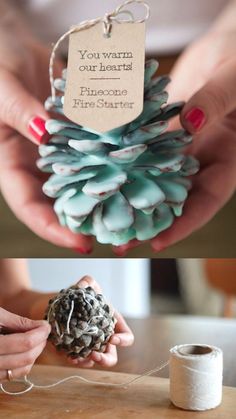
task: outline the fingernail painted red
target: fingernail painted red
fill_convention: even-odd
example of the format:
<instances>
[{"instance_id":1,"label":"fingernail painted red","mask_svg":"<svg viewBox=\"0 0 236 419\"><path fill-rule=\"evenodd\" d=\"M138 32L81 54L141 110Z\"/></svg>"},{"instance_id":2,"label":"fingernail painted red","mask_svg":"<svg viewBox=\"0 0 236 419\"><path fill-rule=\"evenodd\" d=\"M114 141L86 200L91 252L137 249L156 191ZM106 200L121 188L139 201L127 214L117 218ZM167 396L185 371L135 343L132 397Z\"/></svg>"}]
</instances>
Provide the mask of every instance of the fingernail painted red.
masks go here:
<instances>
[{"instance_id":1,"label":"fingernail painted red","mask_svg":"<svg viewBox=\"0 0 236 419\"><path fill-rule=\"evenodd\" d=\"M193 126L194 130L198 130L202 128L206 121L206 117L203 111L199 108L194 108L192 109L186 113L185 117L184 117L187 122Z\"/></svg>"},{"instance_id":2,"label":"fingernail painted red","mask_svg":"<svg viewBox=\"0 0 236 419\"><path fill-rule=\"evenodd\" d=\"M114 254L119 257L124 257L127 253L127 251L117 248L113 247L113 249L112 249Z\"/></svg>"},{"instance_id":3,"label":"fingernail painted red","mask_svg":"<svg viewBox=\"0 0 236 419\"><path fill-rule=\"evenodd\" d=\"M152 251L155 253L159 253L167 249L165 248L168 246L158 245L152 245Z\"/></svg>"},{"instance_id":4,"label":"fingernail painted red","mask_svg":"<svg viewBox=\"0 0 236 419\"><path fill-rule=\"evenodd\" d=\"M51 137L49 133L47 131L45 126L46 122L43 118L39 117L35 117L31 119L28 126L28 130L30 134L34 137L38 144L46 144L49 140Z\"/></svg>"},{"instance_id":5,"label":"fingernail painted red","mask_svg":"<svg viewBox=\"0 0 236 419\"><path fill-rule=\"evenodd\" d=\"M87 255L92 253L93 249L76 248L75 248L73 250L77 253L83 254L87 254Z\"/></svg>"}]
</instances>

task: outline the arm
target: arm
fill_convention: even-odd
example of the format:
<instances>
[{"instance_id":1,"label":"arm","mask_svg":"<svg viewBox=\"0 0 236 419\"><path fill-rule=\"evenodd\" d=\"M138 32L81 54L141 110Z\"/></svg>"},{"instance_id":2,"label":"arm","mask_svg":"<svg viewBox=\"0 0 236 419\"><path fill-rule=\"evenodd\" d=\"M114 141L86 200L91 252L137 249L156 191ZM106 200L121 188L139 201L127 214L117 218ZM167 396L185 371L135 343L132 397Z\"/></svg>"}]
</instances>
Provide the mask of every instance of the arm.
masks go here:
<instances>
[{"instance_id":1,"label":"arm","mask_svg":"<svg viewBox=\"0 0 236 419\"><path fill-rule=\"evenodd\" d=\"M42 293L31 290L29 275L26 261L21 259L4 259L0 261L0 306L21 316L28 317L32 319L42 319L49 299L56 294L52 293Z\"/></svg>"}]
</instances>

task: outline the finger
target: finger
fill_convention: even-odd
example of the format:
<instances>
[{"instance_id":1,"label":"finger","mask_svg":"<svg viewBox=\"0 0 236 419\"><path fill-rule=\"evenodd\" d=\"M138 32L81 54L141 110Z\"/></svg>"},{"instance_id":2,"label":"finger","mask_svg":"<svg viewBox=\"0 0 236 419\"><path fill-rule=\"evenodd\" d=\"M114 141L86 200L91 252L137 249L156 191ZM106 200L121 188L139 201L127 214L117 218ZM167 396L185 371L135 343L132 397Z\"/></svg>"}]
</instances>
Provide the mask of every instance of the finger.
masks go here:
<instances>
[{"instance_id":1,"label":"finger","mask_svg":"<svg viewBox=\"0 0 236 419\"><path fill-rule=\"evenodd\" d=\"M30 372L33 366L33 364L29 365L28 365L22 368L18 368L13 370L12 372L13 380L21 378L25 376L29 375ZM0 382L8 381L8 377L7 370L0 370Z\"/></svg>"},{"instance_id":2,"label":"finger","mask_svg":"<svg viewBox=\"0 0 236 419\"><path fill-rule=\"evenodd\" d=\"M202 71L201 61L202 57L202 50L196 45L191 44L191 46L184 51L177 60L172 68L170 73L170 77L171 81L167 87L167 91L169 96L169 103L172 103L182 101L186 101L198 90L204 85L206 78L205 72ZM194 61L197 61L197 65L192 66Z\"/></svg>"},{"instance_id":3,"label":"finger","mask_svg":"<svg viewBox=\"0 0 236 419\"><path fill-rule=\"evenodd\" d=\"M22 368L28 365L34 364L34 363L44 349L46 344L46 341L37 346L31 350L27 352L19 354L7 355L1 355L0 358L0 370L5 370L9 369L13 370L18 368Z\"/></svg>"},{"instance_id":4,"label":"finger","mask_svg":"<svg viewBox=\"0 0 236 419\"><path fill-rule=\"evenodd\" d=\"M91 359L95 362L100 366L105 367L111 367L117 364L118 359L116 346L112 345L108 343L107 346L106 351L105 353L101 353L94 351L93 351L91 355Z\"/></svg>"},{"instance_id":5,"label":"finger","mask_svg":"<svg viewBox=\"0 0 236 419\"><path fill-rule=\"evenodd\" d=\"M0 181L2 192L11 209L18 217L25 224L36 234L42 238L58 246L73 248L80 248L82 253L91 253L92 249L92 242L91 238L78 234L74 234L67 228L60 226L57 218L53 209L52 202L43 194L41 181L32 173L28 170L20 169L12 167L11 170L5 170L0 173ZM14 178L14 182L9 182L5 180L10 178Z\"/></svg>"},{"instance_id":6,"label":"finger","mask_svg":"<svg viewBox=\"0 0 236 419\"><path fill-rule=\"evenodd\" d=\"M86 275L77 283L78 287L82 288L91 287L97 292L95 293L100 293L102 292L101 288L97 282L92 278L91 277Z\"/></svg>"},{"instance_id":7,"label":"finger","mask_svg":"<svg viewBox=\"0 0 236 419\"><path fill-rule=\"evenodd\" d=\"M46 143L50 137L45 128L45 123L48 118L48 116L42 104L28 92L16 77L8 71L4 70L1 70L0 75L0 89L1 93L0 98L0 120L4 123L20 133L25 137L37 144Z\"/></svg>"},{"instance_id":8,"label":"finger","mask_svg":"<svg viewBox=\"0 0 236 419\"><path fill-rule=\"evenodd\" d=\"M181 121L185 129L192 133L200 132L208 128L213 124L220 120L225 116L229 114L236 109L236 60L233 59L228 62L223 64L217 69L212 77L198 92L194 94L184 107L181 114Z\"/></svg>"},{"instance_id":9,"label":"finger","mask_svg":"<svg viewBox=\"0 0 236 419\"><path fill-rule=\"evenodd\" d=\"M230 184L230 181L226 186L222 171L225 170L224 164L216 163L201 170L201 171L196 177L193 188L185 205L182 217L178 218L170 228L162 233L152 240L151 244L154 252L159 252L185 238L206 224L221 208L231 197L234 192L234 185Z\"/></svg>"},{"instance_id":10,"label":"finger","mask_svg":"<svg viewBox=\"0 0 236 419\"><path fill-rule=\"evenodd\" d=\"M118 346L125 347L131 346L134 342L134 337L132 333L126 332L124 333L117 333L111 337L110 341L109 342L114 345Z\"/></svg>"},{"instance_id":11,"label":"finger","mask_svg":"<svg viewBox=\"0 0 236 419\"><path fill-rule=\"evenodd\" d=\"M135 239L133 240L132 240L128 243L124 245L120 246L113 246L112 250L117 256L122 257L126 255L128 251L139 246L146 242L141 242Z\"/></svg>"},{"instance_id":12,"label":"finger","mask_svg":"<svg viewBox=\"0 0 236 419\"><path fill-rule=\"evenodd\" d=\"M43 320L41 321L35 321L12 313L1 308L0 309L0 324L4 329L16 331L21 331L23 332L31 330L41 326L47 329L49 328L49 323Z\"/></svg>"},{"instance_id":13,"label":"finger","mask_svg":"<svg viewBox=\"0 0 236 419\"><path fill-rule=\"evenodd\" d=\"M49 334L51 329L49 324L46 321L44 325L36 328L30 331L23 333L16 333L9 335L0 335L0 355L24 353L36 347L47 340Z\"/></svg>"},{"instance_id":14,"label":"finger","mask_svg":"<svg viewBox=\"0 0 236 419\"><path fill-rule=\"evenodd\" d=\"M134 342L134 336L130 328L125 320L121 314L117 312L115 312L115 317L117 321L115 329L115 333L111 338L109 342L110 343L114 345L124 347L131 346Z\"/></svg>"},{"instance_id":15,"label":"finger","mask_svg":"<svg viewBox=\"0 0 236 419\"><path fill-rule=\"evenodd\" d=\"M162 233L156 238L152 240L151 244L153 251L158 253L164 251L168 247L182 240L206 224L217 211L217 209L213 212L212 212L212 198L206 193L200 194L198 197L196 193L193 193L189 198L188 202L186 203L184 213L182 217L175 220L175 223L171 227L171 228ZM203 205L207 208L203 212ZM201 203L199 199L201 197L202 201ZM216 206L216 202L214 202L213 205ZM208 205L204 205L204 201L206 204Z\"/></svg>"}]
</instances>

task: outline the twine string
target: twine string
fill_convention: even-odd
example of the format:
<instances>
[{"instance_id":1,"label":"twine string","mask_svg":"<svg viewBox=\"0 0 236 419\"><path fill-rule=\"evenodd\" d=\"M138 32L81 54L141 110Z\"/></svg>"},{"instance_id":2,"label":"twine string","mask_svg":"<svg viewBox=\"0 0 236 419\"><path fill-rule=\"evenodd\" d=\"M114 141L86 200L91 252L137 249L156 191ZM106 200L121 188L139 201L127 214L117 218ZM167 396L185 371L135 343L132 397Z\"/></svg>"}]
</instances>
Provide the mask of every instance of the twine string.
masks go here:
<instances>
[{"instance_id":1,"label":"twine string","mask_svg":"<svg viewBox=\"0 0 236 419\"><path fill-rule=\"evenodd\" d=\"M4 385L1 382L0 388L4 394L15 396L18 395L22 395L30 392L33 388L37 389L41 389L45 390L53 388L72 380L79 380L87 384L97 385L101 386L110 387L122 388L126 389L133 384L138 381L145 377L150 376L161 371L169 365L169 361L166 361L159 366L129 380L119 383L109 383L106 381L101 381L91 380L79 375L74 375L66 377L51 384L45 385L40 385L33 383L26 375L23 380L15 380L15 382L19 382L24 384L27 386L24 390L16 392L11 392L5 389Z\"/></svg>"},{"instance_id":2,"label":"twine string","mask_svg":"<svg viewBox=\"0 0 236 419\"><path fill-rule=\"evenodd\" d=\"M103 22L104 36L109 37L111 36L112 26L112 22L114 21L118 23L142 23L148 20L150 15L150 7L145 1L141 0L127 0L119 6L113 11L105 14L105 16L90 20L84 21L74 26L69 30L62 35L53 46L50 58L49 65L49 76L51 91L52 102L55 103L56 99L56 89L54 85L54 64L56 56L56 52L63 41L65 40L73 33L88 29L94 26L98 23ZM141 19L135 19L134 15L130 10L126 9L126 7L133 4L139 4L143 6L146 11L145 16ZM123 20L120 16L125 15L129 18L127 19Z\"/></svg>"},{"instance_id":3,"label":"twine string","mask_svg":"<svg viewBox=\"0 0 236 419\"><path fill-rule=\"evenodd\" d=\"M71 319L74 309L74 300L72 300L71 303L71 308L68 316L67 323L67 327L66 325L67 329L67 333L70 334L70 323Z\"/></svg>"},{"instance_id":4,"label":"twine string","mask_svg":"<svg viewBox=\"0 0 236 419\"><path fill-rule=\"evenodd\" d=\"M73 375L47 385L34 384L26 375L24 378L25 387L23 391L15 392L11 392L1 384L0 389L5 393L9 395L18 395L27 393L34 388L49 390L70 380L79 380L89 384L117 388L127 388L144 377L149 376L160 371L170 364L170 399L174 405L185 410L202 411L212 409L220 405L222 400L223 358L222 350L213 346L197 344L181 344L170 349L170 356L169 361L160 364L160 366L146 372L141 375L135 376L122 382L109 382L100 380L96 381L79 375Z\"/></svg>"}]
</instances>

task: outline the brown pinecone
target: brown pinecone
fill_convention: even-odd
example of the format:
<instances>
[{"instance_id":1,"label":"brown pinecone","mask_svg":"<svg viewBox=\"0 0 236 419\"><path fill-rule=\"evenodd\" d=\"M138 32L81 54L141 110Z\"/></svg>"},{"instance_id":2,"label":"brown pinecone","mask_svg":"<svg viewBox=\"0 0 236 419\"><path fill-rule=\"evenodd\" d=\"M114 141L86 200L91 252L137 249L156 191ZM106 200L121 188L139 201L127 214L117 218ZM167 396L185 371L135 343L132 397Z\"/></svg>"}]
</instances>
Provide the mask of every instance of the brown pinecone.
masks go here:
<instances>
[{"instance_id":1,"label":"brown pinecone","mask_svg":"<svg viewBox=\"0 0 236 419\"><path fill-rule=\"evenodd\" d=\"M92 287L82 288L75 286L70 288L61 290L59 294L49 301L45 316L52 328L49 339L58 349L63 351L73 359L80 357L85 358L89 356L92 351L104 352L107 344L113 334L116 321L111 308L106 302L103 295L96 293Z\"/></svg>"}]
</instances>

